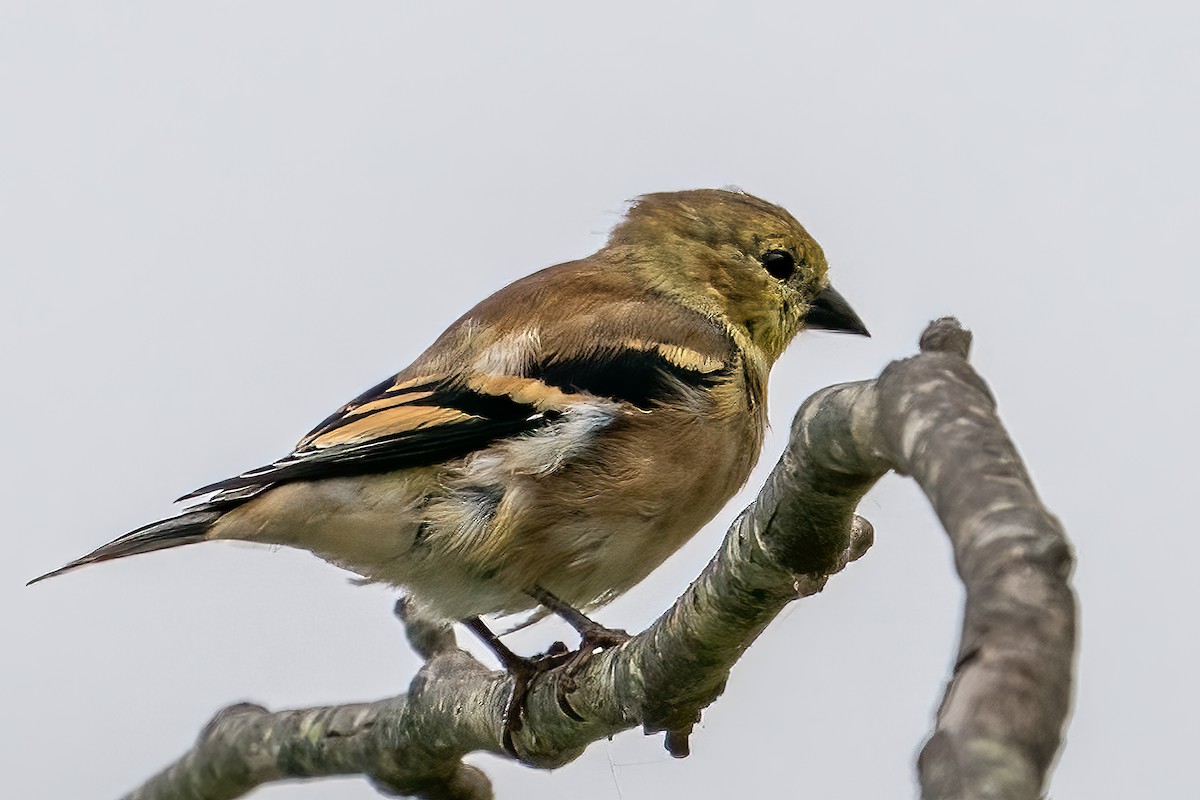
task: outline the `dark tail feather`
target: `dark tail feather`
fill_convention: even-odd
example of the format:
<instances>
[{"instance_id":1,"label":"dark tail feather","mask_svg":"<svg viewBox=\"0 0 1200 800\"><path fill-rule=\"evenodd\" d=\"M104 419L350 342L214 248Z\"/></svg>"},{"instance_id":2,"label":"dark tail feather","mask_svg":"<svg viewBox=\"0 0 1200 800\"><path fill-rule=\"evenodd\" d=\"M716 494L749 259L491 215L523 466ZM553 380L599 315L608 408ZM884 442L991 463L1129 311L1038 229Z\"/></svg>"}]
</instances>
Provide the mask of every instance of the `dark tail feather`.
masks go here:
<instances>
[{"instance_id":1,"label":"dark tail feather","mask_svg":"<svg viewBox=\"0 0 1200 800\"><path fill-rule=\"evenodd\" d=\"M223 511L201 509L187 512L181 515L152 523L126 534L86 555L71 562L62 567L33 579L27 585L35 583L82 566L114 559L203 541L207 532Z\"/></svg>"}]
</instances>

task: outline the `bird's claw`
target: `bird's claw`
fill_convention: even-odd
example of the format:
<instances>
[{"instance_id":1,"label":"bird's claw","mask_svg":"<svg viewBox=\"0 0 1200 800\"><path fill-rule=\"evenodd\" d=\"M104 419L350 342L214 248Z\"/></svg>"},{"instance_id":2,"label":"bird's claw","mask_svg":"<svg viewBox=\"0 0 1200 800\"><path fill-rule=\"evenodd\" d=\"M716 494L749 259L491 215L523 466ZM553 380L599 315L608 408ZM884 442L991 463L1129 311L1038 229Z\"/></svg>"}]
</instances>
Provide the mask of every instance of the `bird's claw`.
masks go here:
<instances>
[{"instance_id":1,"label":"bird's claw","mask_svg":"<svg viewBox=\"0 0 1200 800\"><path fill-rule=\"evenodd\" d=\"M504 728L502 736L502 743L505 750L515 758L520 758L515 745L515 736L522 728L527 698L534 679L539 675L570 662L573 655L562 642L554 642L545 653L529 658L516 657L506 661L505 667L513 679L513 689L504 716Z\"/></svg>"},{"instance_id":2,"label":"bird's claw","mask_svg":"<svg viewBox=\"0 0 1200 800\"><path fill-rule=\"evenodd\" d=\"M574 711L566 696L577 689L576 674L585 667L598 650L602 651L625 644L632 638L625 630L607 628L593 622L586 630L581 631L581 641L579 647L564 664L557 686L557 697L560 708L578 722L584 720Z\"/></svg>"}]
</instances>

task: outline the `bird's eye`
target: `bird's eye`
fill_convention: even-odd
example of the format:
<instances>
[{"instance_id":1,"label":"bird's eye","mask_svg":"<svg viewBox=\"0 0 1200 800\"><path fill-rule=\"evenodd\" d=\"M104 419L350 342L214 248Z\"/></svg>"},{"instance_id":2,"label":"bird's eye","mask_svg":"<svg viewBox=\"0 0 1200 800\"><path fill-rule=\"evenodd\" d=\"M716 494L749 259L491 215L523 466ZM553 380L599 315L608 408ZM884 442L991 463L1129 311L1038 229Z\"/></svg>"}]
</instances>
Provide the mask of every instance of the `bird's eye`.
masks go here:
<instances>
[{"instance_id":1,"label":"bird's eye","mask_svg":"<svg viewBox=\"0 0 1200 800\"><path fill-rule=\"evenodd\" d=\"M795 272L796 264L792 255L787 251L775 249L765 252L761 258L761 263L768 273L779 280L787 280Z\"/></svg>"}]
</instances>

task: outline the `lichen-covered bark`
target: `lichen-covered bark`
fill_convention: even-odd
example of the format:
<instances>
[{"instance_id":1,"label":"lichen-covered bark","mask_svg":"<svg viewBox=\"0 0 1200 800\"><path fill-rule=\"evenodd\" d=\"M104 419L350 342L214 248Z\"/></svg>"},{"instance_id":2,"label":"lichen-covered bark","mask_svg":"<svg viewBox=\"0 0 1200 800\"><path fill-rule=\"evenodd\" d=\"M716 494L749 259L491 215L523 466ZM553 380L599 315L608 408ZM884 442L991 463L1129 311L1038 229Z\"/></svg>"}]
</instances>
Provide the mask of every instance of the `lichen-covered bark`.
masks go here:
<instances>
[{"instance_id":1,"label":"lichen-covered bark","mask_svg":"<svg viewBox=\"0 0 1200 800\"><path fill-rule=\"evenodd\" d=\"M967 590L958 660L933 732L918 761L923 797L1031 800L1040 797L1059 746L1070 697L1076 611L1070 586L1071 552L1058 523L1040 504L1022 464L994 412L994 399L966 360L971 337L953 320L938 320L923 335L920 355L889 365L877 380L831 387L813 395L796 414L788 447L757 498L734 523L717 555L677 602L648 629L619 647L597 655L572 678L551 670L534 682L514 745L522 762L549 768L574 760L588 744L632 726L666 733L667 748L677 755L686 755L688 735L701 710L720 695L731 666L787 603L821 590L827 578L864 553L872 541L871 525L853 513L859 498L890 468L913 477L926 492L952 541L959 573ZM373 703L272 713L246 704L218 713L189 753L127 798L235 798L271 780L350 774L365 774L383 793L462 800L492 797L487 776L460 760L467 752L486 750L502 756L503 713L513 684L506 674L489 671L455 645L451 628L401 604L411 643L426 661L406 694Z\"/></svg>"}]
</instances>

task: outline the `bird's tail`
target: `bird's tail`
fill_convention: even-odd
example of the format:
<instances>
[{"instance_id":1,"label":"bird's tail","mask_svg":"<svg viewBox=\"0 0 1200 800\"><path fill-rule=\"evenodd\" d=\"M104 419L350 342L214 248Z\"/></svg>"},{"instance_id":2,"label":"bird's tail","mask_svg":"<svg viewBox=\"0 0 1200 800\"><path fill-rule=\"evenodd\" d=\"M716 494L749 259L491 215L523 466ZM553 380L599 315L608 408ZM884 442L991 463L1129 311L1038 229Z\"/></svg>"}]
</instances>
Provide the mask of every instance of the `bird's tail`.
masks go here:
<instances>
[{"instance_id":1,"label":"bird's tail","mask_svg":"<svg viewBox=\"0 0 1200 800\"><path fill-rule=\"evenodd\" d=\"M155 522L132 531L61 567L29 581L29 585L83 566L136 554L150 552L203 541L207 532L226 509L218 510L202 507L177 516Z\"/></svg>"}]
</instances>

